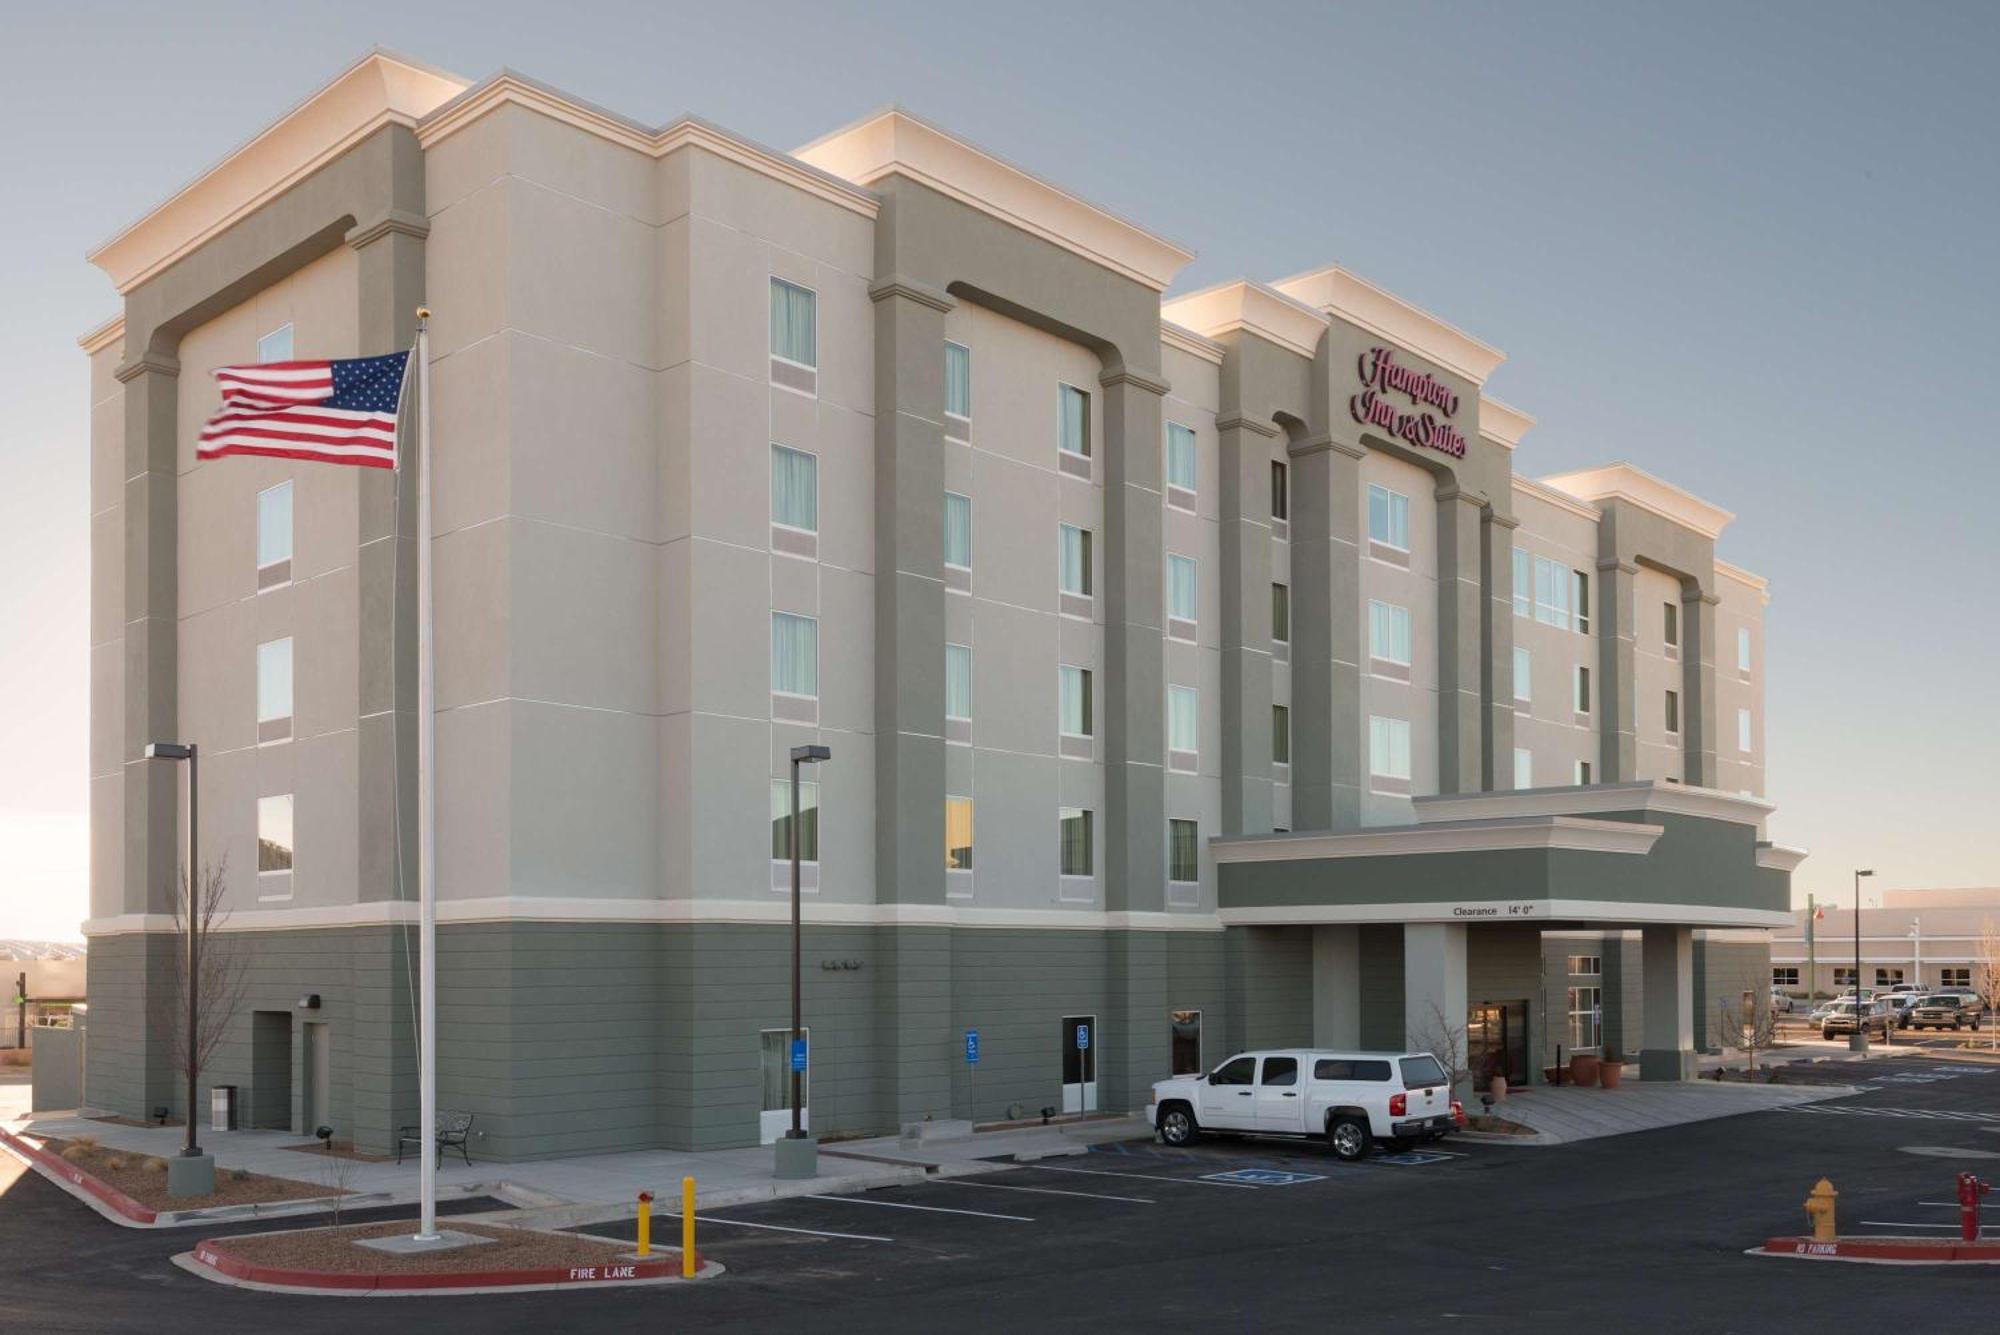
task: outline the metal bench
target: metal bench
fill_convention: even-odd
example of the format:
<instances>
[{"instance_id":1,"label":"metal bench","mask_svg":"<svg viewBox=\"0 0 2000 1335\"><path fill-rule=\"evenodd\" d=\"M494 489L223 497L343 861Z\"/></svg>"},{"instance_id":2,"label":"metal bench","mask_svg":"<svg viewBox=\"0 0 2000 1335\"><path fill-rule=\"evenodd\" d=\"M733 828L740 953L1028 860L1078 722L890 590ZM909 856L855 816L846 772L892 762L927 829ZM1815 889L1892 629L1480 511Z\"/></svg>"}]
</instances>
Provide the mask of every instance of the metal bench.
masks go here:
<instances>
[{"instance_id":1,"label":"metal bench","mask_svg":"<svg viewBox=\"0 0 2000 1335\"><path fill-rule=\"evenodd\" d=\"M459 1149L466 1166L470 1166L468 1146L469 1136L474 1117L471 1113L440 1110L434 1117L434 1134L436 1143L441 1151L454 1147ZM404 1146L413 1144L421 1145L420 1126L408 1125L399 1129L397 1161L400 1165L404 1160Z\"/></svg>"}]
</instances>

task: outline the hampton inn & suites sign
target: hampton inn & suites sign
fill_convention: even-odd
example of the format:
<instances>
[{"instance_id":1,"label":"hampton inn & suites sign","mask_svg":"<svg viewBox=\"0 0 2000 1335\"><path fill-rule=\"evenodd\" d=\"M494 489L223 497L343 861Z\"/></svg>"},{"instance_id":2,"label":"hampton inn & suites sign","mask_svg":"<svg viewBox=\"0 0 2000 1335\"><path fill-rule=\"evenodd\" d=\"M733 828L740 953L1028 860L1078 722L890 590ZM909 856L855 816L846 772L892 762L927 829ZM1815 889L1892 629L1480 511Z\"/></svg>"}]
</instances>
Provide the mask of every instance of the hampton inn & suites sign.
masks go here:
<instances>
[{"instance_id":1,"label":"hampton inn & suites sign","mask_svg":"<svg viewBox=\"0 0 2000 1335\"><path fill-rule=\"evenodd\" d=\"M1350 412L1357 423L1380 429L1412 445L1460 458L1466 454L1466 437L1447 420L1457 415L1461 396L1430 373L1398 362L1392 349L1376 345L1362 354L1357 363L1362 389L1350 397Z\"/></svg>"}]
</instances>

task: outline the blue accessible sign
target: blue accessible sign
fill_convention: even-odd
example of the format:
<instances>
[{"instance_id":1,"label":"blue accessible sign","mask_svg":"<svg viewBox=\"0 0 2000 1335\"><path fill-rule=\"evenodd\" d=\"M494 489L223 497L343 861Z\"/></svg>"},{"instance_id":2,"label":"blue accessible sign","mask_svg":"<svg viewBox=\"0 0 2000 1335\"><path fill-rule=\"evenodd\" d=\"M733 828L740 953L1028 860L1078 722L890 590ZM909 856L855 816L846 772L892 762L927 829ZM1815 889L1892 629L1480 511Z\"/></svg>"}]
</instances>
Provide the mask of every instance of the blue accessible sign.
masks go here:
<instances>
[{"instance_id":1,"label":"blue accessible sign","mask_svg":"<svg viewBox=\"0 0 2000 1335\"><path fill-rule=\"evenodd\" d=\"M790 1053L790 1069L795 1072L805 1072L807 1068L807 1040L803 1038L799 1038L791 1040Z\"/></svg>"},{"instance_id":2,"label":"blue accessible sign","mask_svg":"<svg viewBox=\"0 0 2000 1335\"><path fill-rule=\"evenodd\" d=\"M1075 1032L1075 1046L1080 1051L1087 1050L1090 1045L1090 1028L1088 1024L1077 1024Z\"/></svg>"},{"instance_id":3,"label":"blue accessible sign","mask_svg":"<svg viewBox=\"0 0 2000 1335\"><path fill-rule=\"evenodd\" d=\"M967 1029L964 1034L965 1061L969 1064L977 1064L979 1060L979 1033L977 1029Z\"/></svg>"}]
</instances>

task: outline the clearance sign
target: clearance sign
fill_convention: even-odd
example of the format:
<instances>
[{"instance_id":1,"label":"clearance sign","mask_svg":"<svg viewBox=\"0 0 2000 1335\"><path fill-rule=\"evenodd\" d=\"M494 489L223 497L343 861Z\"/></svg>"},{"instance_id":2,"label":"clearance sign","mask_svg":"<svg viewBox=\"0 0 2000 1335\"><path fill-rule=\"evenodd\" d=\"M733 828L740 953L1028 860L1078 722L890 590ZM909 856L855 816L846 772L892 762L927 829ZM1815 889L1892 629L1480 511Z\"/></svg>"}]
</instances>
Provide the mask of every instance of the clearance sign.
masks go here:
<instances>
[{"instance_id":1,"label":"clearance sign","mask_svg":"<svg viewBox=\"0 0 2000 1335\"><path fill-rule=\"evenodd\" d=\"M1378 428L1412 445L1462 459L1466 452L1466 437L1446 420L1457 415L1460 404L1459 395L1428 372L1420 371L1395 360L1394 350L1378 345L1362 354L1357 365L1362 389L1350 397L1350 413L1358 424Z\"/></svg>"}]
</instances>

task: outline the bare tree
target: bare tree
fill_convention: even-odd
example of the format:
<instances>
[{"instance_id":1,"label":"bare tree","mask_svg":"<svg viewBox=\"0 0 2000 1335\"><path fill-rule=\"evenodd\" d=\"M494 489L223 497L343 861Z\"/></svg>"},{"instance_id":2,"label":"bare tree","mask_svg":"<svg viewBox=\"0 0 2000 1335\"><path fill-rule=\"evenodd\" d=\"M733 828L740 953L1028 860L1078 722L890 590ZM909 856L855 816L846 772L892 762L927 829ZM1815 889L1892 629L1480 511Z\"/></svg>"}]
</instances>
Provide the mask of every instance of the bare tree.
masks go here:
<instances>
[{"instance_id":1,"label":"bare tree","mask_svg":"<svg viewBox=\"0 0 2000 1335\"><path fill-rule=\"evenodd\" d=\"M1990 917L1983 919L1977 945L1974 985L1985 1010L1982 1020L1990 1028L1989 1042L1991 1049L2000 1050L2000 928Z\"/></svg>"},{"instance_id":2,"label":"bare tree","mask_svg":"<svg viewBox=\"0 0 2000 1335\"><path fill-rule=\"evenodd\" d=\"M178 878L172 907L174 950L169 962L164 1013L155 1012L155 1035L164 1043L182 1080L199 1080L238 1015L247 993L247 957L237 949L235 938L222 932L230 915L226 902L226 862L204 866L199 887L191 893L186 870ZM193 1045L187 1041L187 947L189 931L197 933L199 978ZM186 1115L193 1120L198 1111L190 1107Z\"/></svg>"},{"instance_id":3,"label":"bare tree","mask_svg":"<svg viewBox=\"0 0 2000 1335\"><path fill-rule=\"evenodd\" d=\"M1433 1000L1428 1006L1428 1011L1409 1027L1409 1039L1416 1050L1429 1052L1443 1065L1449 1078L1454 1097L1462 1096L1469 1086L1470 1074L1467 1068L1467 1027L1463 1024L1454 1024Z\"/></svg>"},{"instance_id":4,"label":"bare tree","mask_svg":"<svg viewBox=\"0 0 2000 1335\"><path fill-rule=\"evenodd\" d=\"M1748 1074L1753 1080L1756 1072L1756 1053L1761 1050L1769 1050L1778 1046L1778 1016L1769 1003L1768 997L1762 997L1748 993L1748 1007L1733 1007L1725 1000L1719 1002L1721 1032L1724 1037L1734 1036L1737 1046L1746 1052Z\"/></svg>"}]
</instances>

